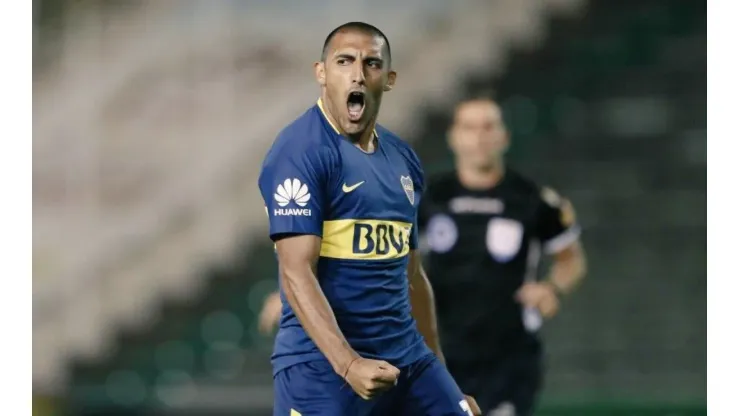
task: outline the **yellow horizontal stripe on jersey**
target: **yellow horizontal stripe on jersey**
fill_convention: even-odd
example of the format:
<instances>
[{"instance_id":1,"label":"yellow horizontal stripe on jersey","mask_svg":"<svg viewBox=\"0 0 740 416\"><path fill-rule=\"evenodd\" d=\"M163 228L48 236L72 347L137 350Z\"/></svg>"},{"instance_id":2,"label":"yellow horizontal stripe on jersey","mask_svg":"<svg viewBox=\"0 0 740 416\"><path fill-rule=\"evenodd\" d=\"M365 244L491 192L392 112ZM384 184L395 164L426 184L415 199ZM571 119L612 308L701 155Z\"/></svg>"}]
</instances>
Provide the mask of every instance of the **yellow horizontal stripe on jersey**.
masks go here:
<instances>
[{"instance_id":1,"label":"yellow horizontal stripe on jersey","mask_svg":"<svg viewBox=\"0 0 740 416\"><path fill-rule=\"evenodd\" d=\"M384 260L401 258L409 254L409 242L412 224L405 222L378 220L356 219L344 219L340 220L323 221L323 237L321 247L321 256L329 258L361 260Z\"/></svg>"}]
</instances>

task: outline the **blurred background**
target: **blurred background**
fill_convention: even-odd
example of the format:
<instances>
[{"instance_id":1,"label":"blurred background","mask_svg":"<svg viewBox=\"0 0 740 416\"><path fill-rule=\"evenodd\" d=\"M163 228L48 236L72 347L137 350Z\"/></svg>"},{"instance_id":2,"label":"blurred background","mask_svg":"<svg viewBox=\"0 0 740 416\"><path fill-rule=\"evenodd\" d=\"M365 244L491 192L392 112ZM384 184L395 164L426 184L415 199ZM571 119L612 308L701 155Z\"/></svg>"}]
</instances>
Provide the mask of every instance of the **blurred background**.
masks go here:
<instances>
[{"instance_id":1,"label":"blurred background","mask_svg":"<svg viewBox=\"0 0 740 416\"><path fill-rule=\"evenodd\" d=\"M699 0L414 0L394 1L287 0L34 0L33 179L33 367L34 415L271 415L272 393L269 357L273 339L258 333L256 318L266 295L275 289L277 272L256 178L262 158L278 131L314 103L318 93L311 71L327 32L345 21L362 20L378 26L391 38L399 85L385 100L380 121L412 142L429 174L453 165L443 137L456 99L484 91L495 92L513 135L510 161L522 171L570 196L580 216L590 263L588 280L545 329L548 374L541 415L677 415L706 413L706 3Z\"/></svg>"}]
</instances>

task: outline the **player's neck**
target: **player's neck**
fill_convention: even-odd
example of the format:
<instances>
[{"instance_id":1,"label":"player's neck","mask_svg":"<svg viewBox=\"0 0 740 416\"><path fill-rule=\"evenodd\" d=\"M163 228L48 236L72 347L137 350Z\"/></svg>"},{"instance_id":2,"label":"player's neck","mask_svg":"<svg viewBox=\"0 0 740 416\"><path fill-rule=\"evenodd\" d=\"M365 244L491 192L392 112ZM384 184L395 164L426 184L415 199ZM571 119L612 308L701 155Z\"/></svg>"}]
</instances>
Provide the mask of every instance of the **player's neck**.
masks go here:
<instances>
[{"instance_id":1,"label":"player's neck","mask_svg":"<svg viewBox=\"0 0 740 416\"><path fill-rule=\"evenodd\" d=\"M483 168L477 167L470 167L460 166L457 170L457 175L460 182L465 188L473 190L486 190L491 189L498 185L503 177L505 172L505 167L503 161L499 161L489 166Z\"/></svg>"},{"instance_id":2,"label":"player's neck","mask_svg":"<svg viewBox=\"0 0 740 416\"><path fill-rule=\"evenodd\" d=\"M376 137L374 131L372 127L375 123L371 123L369 127L364 131L354 135L343 134L347 137L360 149L365 152L371 153L375 151L377 147Z\"/></svg>"},{"instance_id":3,"label":"player's neck","mask_svg":"<svg viewBox=\"0 0 740 416\"><path fill-rule=\"evenodd\" d=\"M363 131L355 134L349 134L341 128L341 126L337 119L332 113L331 106L327 106L328 101L325 95L322 92L319 102L323 113L331 126L341 135L345 137L361 150L368 153L374 152L377 148L377 144L374 125L375 126L377 115L368 123L368 127Z\"/></svg>"}]
</instances>

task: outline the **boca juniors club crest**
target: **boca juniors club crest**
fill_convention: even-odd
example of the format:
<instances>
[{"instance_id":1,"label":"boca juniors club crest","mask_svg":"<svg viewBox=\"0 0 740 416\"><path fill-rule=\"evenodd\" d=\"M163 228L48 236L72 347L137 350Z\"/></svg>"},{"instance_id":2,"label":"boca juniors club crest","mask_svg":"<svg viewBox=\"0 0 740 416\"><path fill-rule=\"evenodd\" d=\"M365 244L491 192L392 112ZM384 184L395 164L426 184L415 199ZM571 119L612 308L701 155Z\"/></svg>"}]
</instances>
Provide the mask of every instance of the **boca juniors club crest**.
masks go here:
<instances>
[{"instance_id":1,"label":"boca juniors club crest","mask_svg":"<svg viewBox=\"0 0 740 416\"><path fill-rule=\"evenodd\" d=\"M415 201L414 192L414 188L412 179L408 176L401 176L400 181L407 197L411 204L414 205L414 199Z\"/></svg>"}]
</instances>

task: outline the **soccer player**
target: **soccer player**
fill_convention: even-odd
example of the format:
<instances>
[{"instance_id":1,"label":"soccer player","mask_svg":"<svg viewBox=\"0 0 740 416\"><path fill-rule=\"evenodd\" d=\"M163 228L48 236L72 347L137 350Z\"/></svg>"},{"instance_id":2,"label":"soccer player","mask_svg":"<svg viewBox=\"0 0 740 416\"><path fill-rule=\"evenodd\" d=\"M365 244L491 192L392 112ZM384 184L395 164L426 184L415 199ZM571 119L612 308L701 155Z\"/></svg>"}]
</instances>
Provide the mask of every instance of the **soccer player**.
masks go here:
<instances>
[{"instance_id":1,"label":"soccer player","mask_svg":"<svg viewBox=\"0 0 740 416\"><path fill-rule=\"evenodd\" d=\"M280 132L264 160L258 184L267 209L271 239L276 242L283 309L272 358L274 377L275 415L380 415L471 415L480 413L473 399L463 395L445 367L437 335L433 293L421 266L417 246L417 212L424 185L423 172L416 155L406 143L376 123L383 93L392 89L397 75L391 68L391 49L387 38L379 29L365 23L351 22L338 27L327 36L320 59L313 68L321 90L319 102Z\"/></svg>"},{"instance_id":2,"label":"soccer player","mask_svg":"<svg viewBox=\"0 0 740 416\"><path fill-rule=\"evenodd\" d=\"M441 337L449 369L462 388L477 398L483 411L495 415L531 415L542 378L541 347L537 334L543 318L551 318L558 310L560 297L571 292L585 274L585 256L579 240L579 230L572 205L550 188L540 186L504 164L504 156L509 139L499 106L491 99L474 99L460 103L455 112L454 121L448 133L449 145L455 156L456 169L430 179L421 207L418 222L426 236L429 278L436 290ZM537 269L542 252L552 256L553 264L546 279L537 280Z\"/></svg>"}]
</instances>

